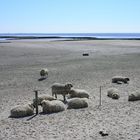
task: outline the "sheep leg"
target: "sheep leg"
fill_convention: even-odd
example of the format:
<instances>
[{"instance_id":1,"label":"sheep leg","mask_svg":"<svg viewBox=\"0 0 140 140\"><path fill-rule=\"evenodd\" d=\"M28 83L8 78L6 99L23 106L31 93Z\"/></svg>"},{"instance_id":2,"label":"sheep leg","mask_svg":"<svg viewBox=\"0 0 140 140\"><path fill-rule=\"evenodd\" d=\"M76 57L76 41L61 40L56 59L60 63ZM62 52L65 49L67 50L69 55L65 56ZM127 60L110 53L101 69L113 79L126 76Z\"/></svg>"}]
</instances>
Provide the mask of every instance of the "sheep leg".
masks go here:
<instances>
[{"instance_id":1,"label":"sheep leg","mask_svg":"<svg viewBox=\"0 0 140 140\"><path fill-rule=\"evenodd\" d=\"M65 95L63 95L64 103L66 100L66 99Z\"/></svg>"},{"instance_id":2,"label":"sheep leg","mask_svg":"<svg viewBox=\"0 0 140 140\"><path fill-rule=\"evenodd\" d=\"M124 80L124 83L127 84L128 83L127 80Z\"/></svg>"},{"instance_id":3,"label":"sheep leg","mask_svg":"<svg viewBox=\"0 0 140 140\"><path fill-rule=\"evenodd\" d=\"M54 93L52 89L52 96L54 96Z\"/></svg>"},{"instance_id":4,"label":"sheep leg","mask_svg":"<svg viewBox=\"0 0 140 140\"><path fill-rule=\"evenodd\" d=\"M56 95L55 96L55 98L57 98L57 94L56 93L52 91L52 96Z\"/></svg>"},{"instance_id":5,"label":"sheep leg","mask_svg":"<svg viewBox=\"0 0 140 140\"><path fill-rule=\"evenodd\" d=\"M55 94L55 98L57 99L57 94Z\"/></svg>"}]
</instances>

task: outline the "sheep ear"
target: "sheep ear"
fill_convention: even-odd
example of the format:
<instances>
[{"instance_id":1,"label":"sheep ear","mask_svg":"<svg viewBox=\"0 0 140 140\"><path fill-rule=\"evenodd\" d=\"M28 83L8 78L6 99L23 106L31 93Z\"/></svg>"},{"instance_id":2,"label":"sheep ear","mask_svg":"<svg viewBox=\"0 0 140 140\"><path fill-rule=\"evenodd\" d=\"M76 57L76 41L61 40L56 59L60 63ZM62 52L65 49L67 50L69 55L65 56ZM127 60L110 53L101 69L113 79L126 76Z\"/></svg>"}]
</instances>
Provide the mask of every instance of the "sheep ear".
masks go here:
<instances>
[{"instance_id":1,"label":"sheep ear","mask_svg":"<svg viewBox=\"0 0 140 140\"><path fill-rule=\"evenodd\" d=\"M41 102L41 106L44 104L45 100L44 100Z\"/></svg>"},{"instance_id":2,"label":"sheep ear","mask_svg":"<svg viewBox=\"0 0 140 140\"><path fill-rule=\"evenodd\" d=\"M34 104L32 103L28 103L28 105L32 108L34 108Z\"/></svg>"},{"instance_id":3,"label":"sheep ear","mask_svg":"<svg viewBox=\"0 0 140 140\"><path fill-rule=\"evenodd\" d=\"M129 80L131 79L127 78L128 81L131 81Z\"/></svg>"},{"instance_id":4,"label":"sheep ear","mask_svg":"<svg viewBox=\"0 0 140 140\"><path fill-rule=\"evenodd\" d=\"M68 83L66 84L70 87L72 87L74 86L70 83Z\"/></svg>"},{"instance_id":5,"label":"sheep ear","mask_svg":"<svg viewBox=\"0 0 140 140\"><path fill-rule=\"evenodd\" d=\"M69 87L73 87L73 86L70 82Z\"/></svg>"}]
</instances>

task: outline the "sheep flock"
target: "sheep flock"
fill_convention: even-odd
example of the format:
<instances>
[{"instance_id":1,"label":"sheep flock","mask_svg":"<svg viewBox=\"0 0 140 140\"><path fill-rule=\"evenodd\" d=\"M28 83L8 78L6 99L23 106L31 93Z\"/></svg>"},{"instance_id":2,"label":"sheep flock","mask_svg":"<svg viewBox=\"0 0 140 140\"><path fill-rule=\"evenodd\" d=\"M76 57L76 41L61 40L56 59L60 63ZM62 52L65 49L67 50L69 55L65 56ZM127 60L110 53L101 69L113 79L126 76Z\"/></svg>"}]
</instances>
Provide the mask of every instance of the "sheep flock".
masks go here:
<instances>
[{"instance_id":1,"label":"sheep flock","mask_svg":"<svg viewBox=\"0 0 140 140\"><path fill-rule=\"evenodd\" d=\"M42 108L42 113L47 114L60 112L64 111L68 109L75 109L86 108L89 106L89 102L90 94L89 92L83 89L78 89L73 87L73 84L69 82L64 84L56 83L52 84L51 88L52 96L50 95L44 94L40 94L37 99L34 98L31 103L26 104L22 105L19 106L19 105L11 109L10 116L10 117L14 118L18 118L23 117L30 116L34 114L34 109L35 111L36 104ZM108 88L107 92L106 93L107 97L118 100L120 97L119 90L115 88ZM119 76L115 76L113 77L112 78L112 83L120 84L124 83L127 84L130 79L126 77ZM140 93L138 92L134 92L128 96L128 101L135 101L140 100ZM44 69L40 71L40 76L44 76L43 77L48 75L48 69ZM57 95L61 95L63 96L63 100L57 99ZM54 96L55 94L55 98Z\"/></svg>"}]
</instances>

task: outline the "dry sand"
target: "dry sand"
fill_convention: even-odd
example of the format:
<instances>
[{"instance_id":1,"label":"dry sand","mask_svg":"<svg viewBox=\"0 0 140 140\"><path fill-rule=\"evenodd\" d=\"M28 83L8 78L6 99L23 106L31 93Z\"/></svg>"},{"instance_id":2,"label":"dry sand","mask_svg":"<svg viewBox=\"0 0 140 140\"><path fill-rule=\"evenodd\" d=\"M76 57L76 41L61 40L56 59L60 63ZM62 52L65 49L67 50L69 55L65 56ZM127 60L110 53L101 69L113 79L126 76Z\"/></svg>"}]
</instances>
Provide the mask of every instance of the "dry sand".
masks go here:
<instances>
[{"instance_id":1,"label":"dry sand","mask_svg":"<svg viewBox=\"0 0 140 140\"><path fill-rule=\"evenodd\" d=\"M13 40L8 43L0 43L0 140L70 140L74 139L79 140L136 140L140 139L140 101L134 102L128 102L128 95L133 91L140 89L140 41L126 41L128 40L121 41L117 40L87 41L55 41L51 42L44 40ZM81 88L86 90L90 93L89 106L88 108L76 110L67 110L63 112L46 115L40 114L32 118L28 117L17 119L9 118L11 108L15 106L30 102L34 97L33 89L41 89L40 95L45 93L51 95L51 85L55 82L65 83L68 82L72 82L75 88ZM129 84L116 85L111 83L111 77L117 75L122 75L130 78ZM120 92L120 100L112 100L106 96L108 87L116 87ZM43 81L38 81L39 77L39 71L46 66L49 70L49 77ZM98 109L99 101L99 86L104 85L102 89L102 106ZM107 130L108 136L102 137L98 132L103 129ZM89 53L89 56L82 56L82 53ZM63 99L61 95L57 98Z\"/></svg>"}]
</instances>

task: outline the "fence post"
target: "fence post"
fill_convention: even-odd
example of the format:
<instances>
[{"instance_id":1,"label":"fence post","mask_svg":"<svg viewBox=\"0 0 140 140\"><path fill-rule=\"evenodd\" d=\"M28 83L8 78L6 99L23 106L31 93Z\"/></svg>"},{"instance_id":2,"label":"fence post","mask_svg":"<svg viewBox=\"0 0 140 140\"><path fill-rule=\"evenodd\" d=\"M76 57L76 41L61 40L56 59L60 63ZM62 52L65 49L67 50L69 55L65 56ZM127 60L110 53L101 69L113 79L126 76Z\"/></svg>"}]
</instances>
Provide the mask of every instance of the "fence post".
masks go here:
<instances>
[{"instance_id":1,"label":"fence post","mask_svg":"<svg viewBox=\"0 0 140 140\"><path fill-rule=\"evenodd\" d=\"M36 116L38 113L38 90L34 90L35 94L35 104L36 112Z\"/></svg>"},{"instance_id":2,"label":"fence post","mask_svg":"<svg viewBox=\"0 0 140 140\"><path fill-rule=\"evenodd\" d=\"M101 96L102 88L102 86L100 86L100 95L99 100L100 98L99 102L99 106L101 106L101 102L102 98L101 99L102 94Z\"/></svg>"}]
</instances>

